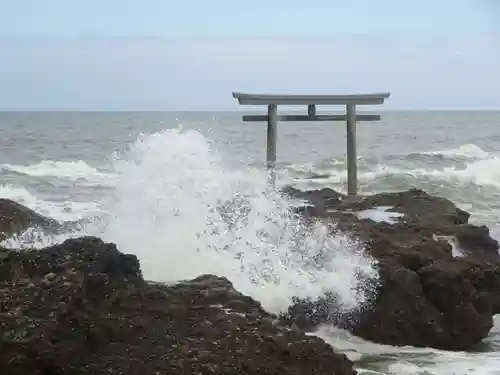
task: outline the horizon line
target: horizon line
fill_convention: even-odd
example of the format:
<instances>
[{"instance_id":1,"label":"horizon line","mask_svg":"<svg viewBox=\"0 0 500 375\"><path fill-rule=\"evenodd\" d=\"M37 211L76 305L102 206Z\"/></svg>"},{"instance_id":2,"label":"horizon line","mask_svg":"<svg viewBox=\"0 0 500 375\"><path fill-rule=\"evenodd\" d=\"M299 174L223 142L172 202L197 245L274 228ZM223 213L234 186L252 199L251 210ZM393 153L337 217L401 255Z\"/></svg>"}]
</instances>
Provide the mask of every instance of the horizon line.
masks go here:
<instances>
[{"instance_id":1,"label":"horizon line","mask_svg":"<svg viewBox=\"0 0 500 375\"><path fill-rule=\"evenodd\" d=\"M0 113L9 113L30 112L34 113L53 112L109 112L107 113L116 112L169 112L173 113L186 112L206 112L211 113L220 112L232 112L236 113L251 112L258 112L266 109L252 107L247 109L96 109L86 108L64 109L53 109L47 108L33 109L4 109L0 108ZM363 110L359 108L358 112L500 112L500 107L498 108L411 108L389 109L378 108L373 110L367 109ZM326 111L318 111L321 112L333 113L338 112L345 112L339 108L338 110ZM287 109L291 112L300 111L299 109Z\"/></svg>"}]
</instances>

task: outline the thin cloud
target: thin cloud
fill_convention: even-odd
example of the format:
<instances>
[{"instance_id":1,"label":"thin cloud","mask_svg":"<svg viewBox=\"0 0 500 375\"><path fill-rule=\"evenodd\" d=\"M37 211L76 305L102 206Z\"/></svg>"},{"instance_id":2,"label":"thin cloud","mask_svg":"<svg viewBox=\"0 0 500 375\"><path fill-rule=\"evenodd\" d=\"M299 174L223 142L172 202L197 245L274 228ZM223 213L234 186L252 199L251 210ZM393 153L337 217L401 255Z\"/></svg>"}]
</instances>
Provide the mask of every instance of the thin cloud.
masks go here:
<instances>
[{"instance_id":1,"label":"thin cloud","mask_svg":"<svg viewBox=\"0 0 500 375\"><path fill-rule=\"evenodd\" d=\"M500 60L499 37L475 35L438 36L434 35L377 36L341 37L317 40L285 38L271 39L226 39L221 40L153 39L103 39L80 42L50 40L19 43L0 41L0 105L5 109L52 109L56 108L105 109L234 109L238 106L231 97L231 91L333 93L383 91L391 91L392 97L383 108L401 109L408 108L498 108L500 101L500 77L496 72Z\"/></svg>"}]
</instances>

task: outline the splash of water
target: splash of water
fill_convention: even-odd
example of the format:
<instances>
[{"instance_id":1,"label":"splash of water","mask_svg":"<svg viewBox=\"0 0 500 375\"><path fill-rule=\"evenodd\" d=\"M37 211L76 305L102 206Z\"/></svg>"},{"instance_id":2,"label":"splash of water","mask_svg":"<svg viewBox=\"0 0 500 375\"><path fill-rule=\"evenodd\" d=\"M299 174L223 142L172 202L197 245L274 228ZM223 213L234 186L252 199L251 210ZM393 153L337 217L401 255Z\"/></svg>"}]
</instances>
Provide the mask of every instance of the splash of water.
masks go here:
<instances>
[{"instance_id":1,"label":"splash of water","mask_svg":"<svg viewBox=\"0 0 500 375\"><path fill-rule=\"evenodd\" d=\"M287 308L294 296L315 299L330 291L338 294L345 309L355 308L367 298L363 285L377 278L373 259L364 254L362 246L343 234L330 235L327 226L307 227L291 210L291 202L279 194L266 192L266 176L259 170L245 168L236 170L224 166L221 156L201 134L195 131L166 130L152 135L142 135L126 154L114 163L119 176L114 203L110 209L111 217L99 234L105 239L115 242L122 251L138 254L146 278L157 281L168 282L194 277L202 273L211 273L228 277L239 290L256 298L269 310L279 312Z\"/></svg>"},{"instance_id":2,"label":"splash of water","mask_svg":"<svg viewBox=\"0 0 500 375\"><path fill-rule=\"evenodd\" d=\"M316 299L328 292L335 294L345 310L358 308L370 296L378 274L374 268L375 260L364 253L362 245L341 233L331 235L332 229L320 224L306 226L292 210L292 204L285 196L266 190L266 176L261 170L245 168L236 169L227 167L212 143L197 131L166 130L159 133L141 136L128 150L114 159L115 190L106 215L86 226L83 231L68 233L70 237L86 234L98 236L117 245L122 252L137 254L146 279L162 282L174 282L207 273L228 277L238 290L259 300L267 310L278 313L285 311L294 297ZM33 244L38 248L62 241L61 235L49 239L32 229L20 237L10 239L9 246Z\"/></svg>"}]
</instances>

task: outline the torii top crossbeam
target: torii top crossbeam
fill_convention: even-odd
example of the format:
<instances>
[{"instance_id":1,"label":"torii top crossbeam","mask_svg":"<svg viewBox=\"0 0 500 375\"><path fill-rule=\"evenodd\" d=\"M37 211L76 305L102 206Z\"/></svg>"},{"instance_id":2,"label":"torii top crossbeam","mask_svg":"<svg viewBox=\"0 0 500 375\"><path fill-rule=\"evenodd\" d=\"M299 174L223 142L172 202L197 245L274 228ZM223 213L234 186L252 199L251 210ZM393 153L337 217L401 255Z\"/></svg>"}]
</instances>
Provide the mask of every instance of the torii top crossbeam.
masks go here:
<instances>
[{"instance_id":1,"label":"torii top crossbeam","mask_svg":"<svg viewBox=\"0 0 500 375\"><path fill-rule=\"evenodd\" d=\"M268 125L267 134L267 164L269 171L270 181L273 187L275 182L276 147L277 125L278 121L346 121L347 139L347 190L349 195L357 195L356 125L356 121L380 121L380 115L356 115L356 105L378 105L383 104L385 99L391 97L389 92L365 94L339 95L297 95L253 94L233 92L233 96L242 105L268 105L268 115L243 115L243 122L266 121ZM308 115L278 115L277 105L308 105ZM346 115L316 115L316 105L346 105Z\"/></svg>"},{"instance_id":2,"label":"torii top crossbeam","mask_svg":"<svg viewBox=\"0 0 500 375\"><path fill-rule=\"evenodd\" d=\"M236 98L241 105L267 105L271 104L282 105L343 105L351 104L358 105L374 105L383 104L384 100L390 96L390 93L355 94L351 95L304 95L260 94L253 94L233 92L233 97Z\"/></svg>"}]
</instances>

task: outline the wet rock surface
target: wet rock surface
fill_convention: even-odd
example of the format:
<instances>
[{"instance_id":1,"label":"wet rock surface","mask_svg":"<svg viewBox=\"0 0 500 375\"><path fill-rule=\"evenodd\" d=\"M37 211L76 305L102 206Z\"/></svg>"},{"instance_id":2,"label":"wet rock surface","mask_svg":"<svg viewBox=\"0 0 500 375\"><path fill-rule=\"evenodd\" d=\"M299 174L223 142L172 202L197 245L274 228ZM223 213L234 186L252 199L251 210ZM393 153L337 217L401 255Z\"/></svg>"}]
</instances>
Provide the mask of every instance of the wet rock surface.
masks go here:
<instances>
[{"instance_id":1,"label":"wet rock surface","mask_svg":"<svg viewBox=\"0 0 500 375\"><path fill-rule=\"evenodd\" d=\"M62 225L58 221L44 216L14 201L8 199L0 198L0 242L13 235L21 233L30 228L39 228L51 232L56 232L61 229Z\"/></svg>"},{"instance_id":2,"label":"wet rock surface","mask_svg":"<svg viewBox=\"0 0 500 375\"><path fill-rule=\"evenodd\" d=\"M63 244L39 250L0 250L0 373L12 375L117 374L295 374L299 375L316 374L340 375L355 374L350 361L343 355L336 354L325 342L283 324L274 316L264 311L258 302L238 292L227 279L211 275L203 275L195 279L170 285L148 283L142 278L138 260L135 256L120 253L115 246L92 237L66 240Z\"/></svg>"},{"instance_id":3,"label":"wet rock surface","mask_svg":"<svg viewBox=\"0 0 500 375\"><path fill-rule=\"evenodd\" d=\"M228 280L210 274L169 286L144 282L136 256L121 254L115 246L91 237L69 240L60 245L36 251L17 251L0 248L0 374L152 374L161 373L184 374L353 374L352 363L319 339L305 335L301 330L312 331L321 323L330 323L345 327L360 337L384 344L424 346L455 350L471 349L487 335L493 324L492 315L500 312L500 276L498 242L491 238L487 227L469 224L469 214L446 199L432 196L417 188L404 192L379 194L354 200L330 189L304 192L289 188L286 193L309 203L296 209L304 221L324 221L362 241L367 250L378 262L379 279L371 303L359 311L347 313L339 310L334 295L328 295L316 302L299 300L279 319L263 310L258 302L237 292ZM4 238L33 227L58 232L66 225L45 217L15 202L3 199L0 203L0 236Z\"/></svg>"},{"instance_id":4,"label":"wet rock surface","mask_svg":"<svg viewBox=\"0 0 500 375\"><path fill-rule=\"evenodd\" d=\"M359 313L345 314L336 310L334 299L327 296L318 302L300 301L290 308L284 319L304 329L313 330L319 323L330 322L345 327L357 335L376 342L393 345L431 346L442 349L457 350L471 349L488 334L493 324L492 315L500 312L500 276L498 242L490 237L488 228L469 224L469 214L458 208L448 199L432 196L421 190L416 189L395 193L384 193L356 199L350 198L330 189L304 192L288 187L285 193L309 203L296 209L308 220L318 220L336 223L336 230L348 232L365 243L367 252L377 259L380 278L372 304Z\"/></svg>"}]
</instances>

